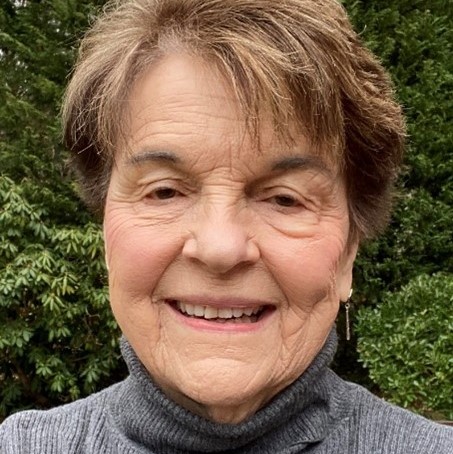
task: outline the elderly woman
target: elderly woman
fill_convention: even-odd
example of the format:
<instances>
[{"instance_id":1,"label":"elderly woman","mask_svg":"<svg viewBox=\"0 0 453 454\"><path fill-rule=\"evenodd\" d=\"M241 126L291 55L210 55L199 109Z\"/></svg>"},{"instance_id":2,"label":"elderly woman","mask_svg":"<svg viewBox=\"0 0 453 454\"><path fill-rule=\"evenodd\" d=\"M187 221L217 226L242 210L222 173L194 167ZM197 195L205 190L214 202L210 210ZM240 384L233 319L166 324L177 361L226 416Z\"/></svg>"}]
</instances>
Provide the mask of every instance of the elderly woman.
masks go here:
<instances>
[{"instance_id":1,"label":"elderly woman","mask_svg":"<svg viewBox=\"0 0 453 454\"><path fill-rule=\"evenodd\" d=\"M46 412L21 412L9 418L0 429L1 453L320 453L445 454L453 452L453 432L376 398L361 387L343 381L328 368L336 347L334 325L340 302L349 300L353 264L359 242L381 230L387 221L392 187L401 158L404 128L400 107L394 102L388 76L352 30L342 7L334 0L126 0L110 5L83 41L78 63L69 86L64 105L65 138L78 172L85 201L103 216L111 305L123 334L122 352L131 374L126 380L88 398Z\"/></svg>"}]
</instances>

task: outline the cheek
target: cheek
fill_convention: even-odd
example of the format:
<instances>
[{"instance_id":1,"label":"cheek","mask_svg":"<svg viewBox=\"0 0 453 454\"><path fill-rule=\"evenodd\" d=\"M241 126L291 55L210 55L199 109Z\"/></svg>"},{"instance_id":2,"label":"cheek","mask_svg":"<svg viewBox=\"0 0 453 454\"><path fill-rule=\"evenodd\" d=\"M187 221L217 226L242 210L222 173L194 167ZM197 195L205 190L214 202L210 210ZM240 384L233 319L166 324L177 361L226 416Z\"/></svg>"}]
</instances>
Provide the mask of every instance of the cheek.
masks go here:
<instances>
[{"instance_id":1,"label":"cheek","mask_svg":"<svg viewBox=\"0 0 453 454\"><path fill-rule=\"evenodd\" d=\"M149 296L164 271L178 253L181 246L177 236L166 226L149 225L149 221L138 219L127 212L106 210L104 222L104 230L106 250L106 258L109 269L109 278L111 289L126 293L134 294L138 297L145 292Z\"/></svg>"},{"instance_id":2,"label":"cheek","mask_svg":"<svg viewBox=\"0 0 453 454\"><path fill-rule=\"evenodd\" d=\"M342 242L334 236L324 236L319 238L315 237L297 240L292 240L289 245L284 239L279 244L267 249L266 256L269 267L285 295L292 309L299 307L304 310L309 311L312 306L328 297L333 289L338 262L342 251Z\"/></svg>"}]
</instances>

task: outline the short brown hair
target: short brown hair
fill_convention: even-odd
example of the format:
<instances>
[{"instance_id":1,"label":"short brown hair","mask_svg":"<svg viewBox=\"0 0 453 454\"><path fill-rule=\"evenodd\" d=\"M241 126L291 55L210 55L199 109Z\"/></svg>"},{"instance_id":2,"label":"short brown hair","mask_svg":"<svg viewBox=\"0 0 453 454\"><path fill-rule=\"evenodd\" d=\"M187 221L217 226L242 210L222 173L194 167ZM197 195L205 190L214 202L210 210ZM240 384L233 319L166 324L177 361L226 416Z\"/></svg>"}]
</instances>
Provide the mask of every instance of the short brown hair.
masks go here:
<instances>
[{"instance_id":1,"label":"short brown hair","mask_svg":"<svg viewBox=\"0 0 453 454\"><path fill-rule=\"evenodd\" d=\"M138 76L157 59L175 50L182 50L201 57L219 67L234 90L252 128L256 127L263 104L272 112L276 131L284 137L290 134L287 127L289 121L296 121L313 144L338 163L346 178L352 236L359 239L373 236L387 224L394 181L401 161L405 132L404 122L400 106L395 102L389 77L378 61L362 44L350 24L344 8L335 0L124 0L109 3L81 43L79 58L67 90L63 108L64 138L66 146L72 151L72 161L78 173L83 198L92 209L102 214L113 160L124 121L124 108L130 88Z\"/></svg>"}]
</instances>

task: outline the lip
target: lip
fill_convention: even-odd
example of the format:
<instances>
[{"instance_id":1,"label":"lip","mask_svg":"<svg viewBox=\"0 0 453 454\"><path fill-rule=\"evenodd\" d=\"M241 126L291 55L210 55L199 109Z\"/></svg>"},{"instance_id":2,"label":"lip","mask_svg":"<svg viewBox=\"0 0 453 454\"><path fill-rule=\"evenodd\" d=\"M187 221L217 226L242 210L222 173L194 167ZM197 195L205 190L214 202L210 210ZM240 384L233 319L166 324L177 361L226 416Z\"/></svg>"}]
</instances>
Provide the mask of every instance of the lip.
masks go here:
<instances>
[{"instance_id":1,"label":"lip","mask_svg":"<svg viewBox=\"0 0 453 454\"><path fill-rule=\"evenodd\" d=\"M276 311L276 305L262 300L238 298L216 298L204 296L196 297L191 296L189 297L174 297L161 300L176 318L181 323L193 329L204 331L210 331L232 333L248 333L257 331L263 328ZM170 303L173 301L179 301L185 303L196 305L210 306L218 308L252 308L266 306L264 313L260 316L259 320L253 323L221 323L199 318L185 316Z\"/></svg>"}]
</instances>

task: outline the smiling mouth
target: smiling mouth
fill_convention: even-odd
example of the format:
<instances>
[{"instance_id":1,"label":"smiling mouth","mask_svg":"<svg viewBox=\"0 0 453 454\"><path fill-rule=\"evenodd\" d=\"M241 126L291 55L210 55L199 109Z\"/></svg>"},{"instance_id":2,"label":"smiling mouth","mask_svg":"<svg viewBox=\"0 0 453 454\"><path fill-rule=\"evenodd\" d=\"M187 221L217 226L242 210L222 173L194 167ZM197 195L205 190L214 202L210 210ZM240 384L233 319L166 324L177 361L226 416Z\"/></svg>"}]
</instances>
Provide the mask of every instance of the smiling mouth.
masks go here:
<instances>
[{"instance_id":1,"label":"smiling mouth","mask_svg":"<svg viewBox=\"0 0 453 454\"><path fill-rule=\"evenodd\" d=\"M181 314L189 318L204 320L217 323L241 324L248 323L257 323L264 315L264 314L275 309L269 305L250 307L236 307L232 308L220 307L220 308L204 305L198 305L187 303L172 299L165 301Z\"/></svg>"}]
</instances>

